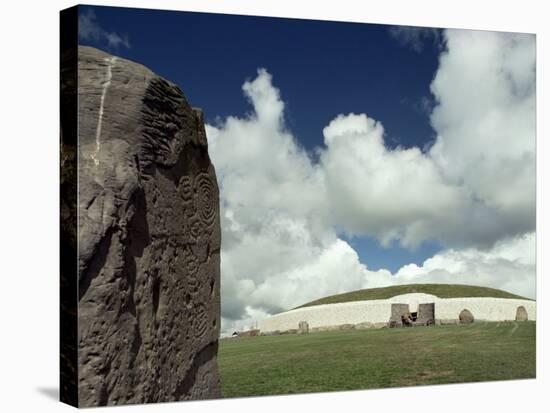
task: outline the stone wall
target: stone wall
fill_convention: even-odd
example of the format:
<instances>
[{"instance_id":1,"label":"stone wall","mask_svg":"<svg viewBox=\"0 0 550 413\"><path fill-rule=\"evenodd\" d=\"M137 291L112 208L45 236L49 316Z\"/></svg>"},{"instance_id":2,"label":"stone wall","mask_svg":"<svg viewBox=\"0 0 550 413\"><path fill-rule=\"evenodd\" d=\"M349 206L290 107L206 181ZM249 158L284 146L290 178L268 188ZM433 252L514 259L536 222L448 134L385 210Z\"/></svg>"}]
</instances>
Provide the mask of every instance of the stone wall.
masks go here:
<instances>
[{"instance_id":1,"label":"stone wall","mask_svg":"<svg viewBox=\"0 0 550 413\"><path fill-rule=\"evenodd\" d=\"M372 301L367 305L363 302L355 302L339 304L334 304L314 306L297 309L275 315L259 322L259 327L262 332L279 330L283 331L292 329L296 329L301 321L307 321L310 331L316 331L315 329L320 327L335 326L346 324L355 324L368 321L373 322L378 322L382 319L386 324L390 317L390 304L384 300L380 302Z\"/></svg>"},{"instance_id":2,"label":"stone wall","mask_svg":"<svg viewBox=\"0 0 550 413\"><path fill-rule=\"evenodd\" d=\"M436 319L456 319L459 313L464 309L468 309L472 314L476 321L494 321L515 320L518 306L524 306L529 316L530 320L536 320L536 302L528 300L497 298L473 298L458 298L442 299L435 302L435 313Z\"/></svg>"},{"instance_id":3,"label":"stone wall","mask_svg":"<svg viewBox=\"0 0 550 413\"><path fill-rule=\"evenodd\" d=\"M458 321L459 314L465 308L471 311L476 321L495 321L516 320L517 307L521 306L525 307L529 320L536 320L536 302L528 300L481 297L477 298L463 298L441 299L431 295L423 294L408 294L385 300L376 300L320 305L300 308L275 315L260 321L259 326L262 333L278 330L283 331L297 328L299 321L307 321L311 331L317 331L335 329L342 325L349 324L359 326L386 326L390 320L392 304L401 303L420 306L424 304L423 300L427 299L434 303L435 321L442 320L447 323Z\"/></svg>"}]
</instances>

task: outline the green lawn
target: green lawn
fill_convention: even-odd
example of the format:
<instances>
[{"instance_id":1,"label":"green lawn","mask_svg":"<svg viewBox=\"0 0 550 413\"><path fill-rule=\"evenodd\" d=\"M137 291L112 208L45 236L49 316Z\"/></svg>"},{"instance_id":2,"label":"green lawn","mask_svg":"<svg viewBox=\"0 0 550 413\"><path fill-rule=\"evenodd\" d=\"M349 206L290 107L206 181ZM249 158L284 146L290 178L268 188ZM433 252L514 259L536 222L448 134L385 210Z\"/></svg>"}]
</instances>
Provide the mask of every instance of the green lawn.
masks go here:
<instances>
[{"instance_id":1,"label":"green lawn","mask_svg":"<svg viewBox=\"0 0 550 413\"><path fill-rule=\"evenodd\" d=\"M387 299L398 295L410 293L421 293L432 294L442 298L471 297L515 298L518 299L524 299L526 298L501 290L484 287L454 284L408 284L388 287L359 290L351 292L324 297L305 304L297 308L315 305L367 300Z\"/></svg>"},{"instance_id":2,"label":"green lawn","mask_svg":"<svg viewBox=\"0 0 550 413\"><path fill-rule=\"evenodd\" d=\"M535 322L510 322L490 323L480 322L475 324L391 329L354 330L317 333L306 335L290 335L247 337L220 340L218 356L223 397L236 397L404 386L427 384L534 378L536 370L535 355Z\"/></svg>"}]
</instances>

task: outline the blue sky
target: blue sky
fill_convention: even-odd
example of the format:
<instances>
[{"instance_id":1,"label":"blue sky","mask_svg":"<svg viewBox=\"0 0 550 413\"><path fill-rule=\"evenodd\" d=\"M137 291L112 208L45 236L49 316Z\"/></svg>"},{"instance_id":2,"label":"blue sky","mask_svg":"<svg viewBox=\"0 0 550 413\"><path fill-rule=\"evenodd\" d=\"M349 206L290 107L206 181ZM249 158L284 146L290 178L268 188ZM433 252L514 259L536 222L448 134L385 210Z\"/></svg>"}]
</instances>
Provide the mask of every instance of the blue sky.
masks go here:
<instances>
[{"instance_id":1,"label":"blue sky","mask_svg":"<svg viewBox=\"0 0 550 413\"><path fill-rule=\"evenodd\" d=\"M329 294L388 285L426 282L468 284L499 288L532 298L535 294L535 104L535 36L527 34L382 25L84 6L79 15L79 42L138 62L181 87L190 103L204 110L210 152L220 185L222 240L222 330L238 329L273 314Z\"/></svg>"},{"instance_id":2,"label":"blue sky","mask_svg":"<svg viewBox=\"0 0 550 413\"><path fill-rule=\"evenodd\" d=\"M217 118L246 113L252 108L242 96L241 87L244 80L254 77L259 66L265 68L272 74L285 102L286 121L299 143L315 158L315 148L323 145L322 129L338 114L344 112L366 113L382 122L386 129L386 146L423 147L431 143L435 136L429 121L429 107L434 103L429 87L437 67L440 44L432 34L422 41L421 50L399 41L389 30L394 26L246 16L126 8L81 6L80 15L90 16L107 33L117 33L128 41L128 47L121 43L110 44L107 36L80 39L80 44L97 47L145 65L155 72L179 85L192 105L203 109L207 122L215 124ZM421 263L441 248L437 241L424 242L413 250L402 248L396 243L383 248L375 238L363 236L347 238L371 269L387 268L393 271L410 262Z\"/></svg>"},{"instance_id":3,"label":"blue sky","mask_svg":"<svg viewBox=\"0 0 550 413\"><path fill-rule=\"evenodd\" d=\"M429 86L437 67L439 45L428 38L421 52L405 47L389 33L390 26L306 20L122 8L82 6L81 13L85 14L92 8L97 20L105 30L125 34L130 40L130 47L110 48L116 54L142 63L158 74L180 85L190 102L204 109L208 122L216 117L243 113L249 109L239 90L243 80L254 76L258 67L264 67L270 71L288 106L286 113L288 125L302 145L309 149L322 144L321 129L336 115L343 112L365 112L387 125L388 145L422 146L434 138L425 106L431 99ZM81 44L104 48L109 48L105 40L81 39Z\"/></svg>"}]
</instances>

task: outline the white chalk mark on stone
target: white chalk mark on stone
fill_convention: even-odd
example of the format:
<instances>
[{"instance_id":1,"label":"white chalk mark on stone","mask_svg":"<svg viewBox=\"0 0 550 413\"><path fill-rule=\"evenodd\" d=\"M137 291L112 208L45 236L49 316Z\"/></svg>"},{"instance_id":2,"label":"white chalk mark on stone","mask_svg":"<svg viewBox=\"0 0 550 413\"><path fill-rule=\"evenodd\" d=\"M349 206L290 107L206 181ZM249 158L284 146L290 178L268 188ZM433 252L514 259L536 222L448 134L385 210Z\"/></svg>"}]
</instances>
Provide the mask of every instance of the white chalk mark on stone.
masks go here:
<instances>
[{"instance_id":1,"label":"white chalk mark on stone","mask_svg":"<svg viewBox=\"0 0 550 413\"><path fill-rule=\"evenodd\" d=\"M113 56L104 59L107 63L107 70L105 80L103 84L103 88L101 97L100 102L98 121L96 129L96 146L95 150L91 155L95 165L99 165L99 160L98 155L100 148L100 141L102 125L102 121L104 110L104 103L106 94L109 87L111 83L112 75L112 68L117 58Z\"/></svg>"}]
</instances>

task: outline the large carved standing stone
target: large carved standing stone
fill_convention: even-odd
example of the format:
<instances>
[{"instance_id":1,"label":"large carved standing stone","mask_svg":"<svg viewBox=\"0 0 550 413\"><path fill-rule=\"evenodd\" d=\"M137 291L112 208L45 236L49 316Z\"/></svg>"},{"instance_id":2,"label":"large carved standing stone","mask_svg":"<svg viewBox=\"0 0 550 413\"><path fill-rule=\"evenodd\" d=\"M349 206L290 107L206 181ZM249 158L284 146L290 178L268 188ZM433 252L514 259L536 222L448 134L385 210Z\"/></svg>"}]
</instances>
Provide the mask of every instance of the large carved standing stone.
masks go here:
<instances>
[{"instance_id":1,"label":"large carved standing stone","mask_svg":"<svg viewBox=\"0 0 550 413\"><path fill-rule=\"evenodd\" d=\"M218 189L214 169L209 158L201 112L190 107L179 88L156 75L143 66L87 47L80 47L78 65L78 117L79 121L78 166L79 291L78 322L79 406L87 406L213 398L221 396L217 366L217 351L219 331L220 231Z\"/></svg>"}]
</instances>

